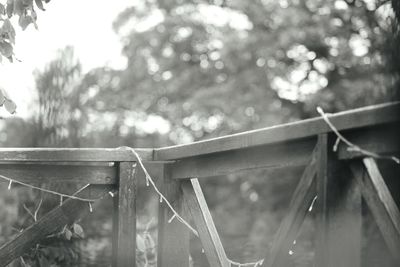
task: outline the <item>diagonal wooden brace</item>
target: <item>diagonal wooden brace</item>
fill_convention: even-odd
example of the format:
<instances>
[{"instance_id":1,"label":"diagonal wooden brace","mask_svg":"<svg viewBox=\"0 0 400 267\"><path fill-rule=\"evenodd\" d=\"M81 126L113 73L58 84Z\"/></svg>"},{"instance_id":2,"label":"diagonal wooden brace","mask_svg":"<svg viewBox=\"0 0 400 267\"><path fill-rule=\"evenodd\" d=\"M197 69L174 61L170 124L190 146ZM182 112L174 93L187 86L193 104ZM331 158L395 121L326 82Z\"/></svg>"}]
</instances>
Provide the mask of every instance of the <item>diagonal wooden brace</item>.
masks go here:
<instances>
[{"instance_id":1,"label":"diagonal wooden brace","mask_svg":"<svg viewBox=\"0 0 400 267\"><path fill-rule=\"evenodd\" d=\"M316 194L315 184L316 168L316 157L317 151L314 149L309 163L305 169L299 182L295 190L289 206L289 211L282 222L276 235L272 247L271 252L268 257L268 267L279 266L283 266L289 250L293 242L296 238L296 235L302 224L312 202Z\"/></svg>"},{"instance_id":2,"label":"diagonal wooden brace","mask_svg":"<svg viewBox=\"0 0 400 267\"><path fill-rule=\"evenodd\" d=\"M89 212L89 206L87 202L73 199L68 199L61 205L46 214L46 215L19 234L12 240L0 247L0 267L6 266L15 259L21 256L29 249L49 235L52 234L66 225L74 222L85 214ZM96 189L100 190L96 194L96 198L100 198L106 194L111 190L111 186L102 186L100 189L96 185L90 185L79 194L80 197L86 193L92 193Z\"/></svg>"},{"instance_id":3,"label":"diagonal wooden brace","mask_svg":"<svg viewBox=\"0 0 400 267\"><path fill-rule=\"evenodd\" d=\"M375 219L385 241L394 258L400 263L400 257L399 253L400 249L400 215L399 210L378 168L376 161L372 158L363 158L363 164L360 162L355 162L351 164L351 169L361 190L362 195L371 211L372 214Z\"/></svg>"},{"instance_id":4,"label":"diagonal wooden brace","mask_svg":"<svg viewBox=\"0 0 400 267\"><path fill-rule=\"evenodd\" d=\"M204 248L205 253L210 264L210 266L217 267L229 267L230 265L221 242L219 236L212 218L199 183L197 178L183 181L182 186L184 196L184 200L191 214L193 220L197 228L198 234Z\"/></svg>"}]
</instances>

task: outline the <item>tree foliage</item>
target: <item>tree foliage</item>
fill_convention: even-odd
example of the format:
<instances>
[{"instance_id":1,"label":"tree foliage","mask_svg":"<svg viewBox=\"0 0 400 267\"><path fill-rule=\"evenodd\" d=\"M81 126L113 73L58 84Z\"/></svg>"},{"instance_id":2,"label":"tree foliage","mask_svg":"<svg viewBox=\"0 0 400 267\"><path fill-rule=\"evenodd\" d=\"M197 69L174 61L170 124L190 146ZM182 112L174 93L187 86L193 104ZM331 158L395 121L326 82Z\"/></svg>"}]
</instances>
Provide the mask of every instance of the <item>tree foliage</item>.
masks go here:
<instances>
[{"instance_id":1,"label":"tree foliage","mask_svg":"<svg viewBox=\"0 0 400 267\"><path fill-rule=\"evenodd\" d=\"M13 17L17 17L19 26L24 30L31 24L33 24L37 30L38 27L36 23L37 19L36 7L44 12L44 2L48 3L51 0L35 0L35 5L32 0L7 0L6 4L0 3L0 20L2 24L0 28L0 64L3 60L3 57L7 58L12 63L15 59L14 48L16 37L16 32L11 20ZM4 92L0 90L0 106L4 105L5 109L12 114L16 112L16 104L4 94Z\"/></svg>"},{"instance_id":2,"label":"tree foliage","mask_svg":"<svg viewBox=\"0 0 400 267\"><path fill-rule=\"evenodd\" d=\"M86 87L98 86L96 96L87 102L92 110L106 110L116 112L121 120L125 116L132 116L132 111L160 116L171 124L170 139L174 142L184 142L208 136L275 124L314 115L316 104L331 112L392 100L395 94L394 72L386 66L387 41L392 34L389 12L390 3L386 1L297 1L200 1L155 1L144 1L127 9L119 15L114 24L115 30L121 35L124 46L122 51L127 60L127 68L121 71L99 69L88 74Z\"/></svg>"}]
</instances>

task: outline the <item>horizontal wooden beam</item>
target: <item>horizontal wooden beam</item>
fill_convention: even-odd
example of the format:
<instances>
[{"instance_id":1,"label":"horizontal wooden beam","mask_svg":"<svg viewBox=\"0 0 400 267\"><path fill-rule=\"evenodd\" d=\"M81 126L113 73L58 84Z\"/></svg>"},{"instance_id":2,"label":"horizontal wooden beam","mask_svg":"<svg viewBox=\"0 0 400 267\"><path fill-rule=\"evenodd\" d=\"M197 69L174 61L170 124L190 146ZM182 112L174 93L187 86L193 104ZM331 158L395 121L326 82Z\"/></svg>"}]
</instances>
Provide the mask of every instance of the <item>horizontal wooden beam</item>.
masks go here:
<instances>
[{"instance_id":1,"label":"horizontal wooden beam","mask_svg":"<svg viewBox=\"0 0 400 267\"><path fill-rule=\"evenodd\" d=\"M302 166L308 164L311 154L316 143L316 139L306 139L296 142L290 142L273 145L262 146L237 150L227 151L183 159L171 165L171 177L175 179L188 178L197 178L224 175L240 171L261 168L278 168Z\"/></svg>"},{"instance_id":2,"label":"horizontal wooden beam","mask_svg":"<svg viewBox=\"0 0 400 267\"><path fill-rule=\"evenodd\" d=\"M4 163L0 163L0 175L18 181L34 185L37 184L54 182L63 183L76 183L98 185L110 185L117 184L117 166L100 163L92 164L86 163L85 165L72 163L72 162L63 163L57 162L52 162L44 164L40 162L10 162ZM160 176L160 164L152 162L145 162L144 164L146 169L154 180L157 181ZM137 171L142 174L143 172L141 166L138 166Z\"/></svg>"},{"instance_id":3,"label":"horizontal wooden beam","mask_svg":"<svg viewBox=\"0 0 400 267\"><path fill-rule=\"evenodd\" d=\"M35 162L39 161L46 162L111 162L134 161L137 159L132 152L128 149L104 148L0 148L0 161L27 162ZM153 149L134 149L139 154L143 161L151 161L153 158Z\"/></svg>"},{"instance_id":4,"label":"horizontal wooden beam","mask_svg":"<svg viewBox=\"0 0 400 267\"><path fill-rule=\"evenodd\" d=\"M315 136L322 133L331 132L331 129L321 117L311 119L250 131L207 140L196 142L190 144L154 149L154 160L171 160L219 152L251 147L305 138ZM338 130L352 129L400 121L400 102L371 106L333 114L328 117Z\"/></svg>"},{"instance_id":5,"label":"horizontal wooden beam","mask_svg":"<svg viewBox=\"0 0 400 267\"><path fill-rule=\"evenodd\" d=\"M63 165L57 165L11 164L0 164L0 175L19 181L32 184L36 184L54 182L69 182L78 183L101 184L116 184L117 171L115 167L101 166L85 166Z\"/></svg>"}]
</instances>

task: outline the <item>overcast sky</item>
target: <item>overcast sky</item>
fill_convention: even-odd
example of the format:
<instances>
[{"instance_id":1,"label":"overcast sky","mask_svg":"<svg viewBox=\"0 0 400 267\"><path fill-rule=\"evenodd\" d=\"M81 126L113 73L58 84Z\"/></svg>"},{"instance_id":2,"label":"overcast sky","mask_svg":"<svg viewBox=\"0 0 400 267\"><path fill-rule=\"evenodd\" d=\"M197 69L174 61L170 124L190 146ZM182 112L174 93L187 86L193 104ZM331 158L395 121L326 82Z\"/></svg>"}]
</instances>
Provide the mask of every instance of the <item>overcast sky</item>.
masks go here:
<instances>
[{"instance_id":1,"label":"overcast sky","mask_svg":"<svg viewBox=\"0 0 400 267\"><path fill-rule=\"evenodd\" d=\"M29 111L32 107L32 100L35 96L34 91L34 82L32 72L36 69L43 69L47 62L54 58L58 49L61 49L68 45L74 46L76 55L82 63L84 71L90 70L91 68L107 64L116 67L123 66L124 62L120 54L121 48L119 38L112 30L112 23L119 12L134 2L119 0L115 1L95 0L53 0L47 4L45 12L38 10L38 31L31 25L24 31L20 30L18 24L14 23L17 31L15 51L15 56L23 62L9 63L7 59L0 63L0 85L17 104L17 116L29 117ZM0 110L1 115L5 115L4 109Z\"/></svg>"}]
</instances>

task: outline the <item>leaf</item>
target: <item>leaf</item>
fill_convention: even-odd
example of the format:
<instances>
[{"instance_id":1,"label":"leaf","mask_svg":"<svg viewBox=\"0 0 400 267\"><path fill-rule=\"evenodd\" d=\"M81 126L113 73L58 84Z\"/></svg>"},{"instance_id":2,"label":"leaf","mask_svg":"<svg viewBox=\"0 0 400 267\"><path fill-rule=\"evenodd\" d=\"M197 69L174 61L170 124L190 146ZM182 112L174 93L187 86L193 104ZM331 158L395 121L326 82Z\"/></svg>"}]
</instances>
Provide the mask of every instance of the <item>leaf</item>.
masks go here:
<instances>
[{"instance_id":1,"label":"leaf","mask_svg":"<svg viewBox=\"0 0 400 267\"><path fill-rule=\"evenodd\" d=\"M3 24L1 31L7 33L9 38L10 42L14 44L15 42L15 30L11 23L9 19L6 19Z\"/></svg>"},{"instance_id":2,"label":"leaf","mask_svg":"<svg viewBox=\"0 0 400 267\"><path fill-rule=\"evenodd\" d=\"M74 233L78 236L82 238L84 238L84 232L82 227L78 224L74 223L73 226Z\"/></svg>"},{"instance_id":3,"label":"leaf","mask_svg":"<svg viewBox=\"0 0 400 267\"><path fill-rule=\"evenodd\" d=\"M10 114L14 114L16 111L16 107L17 107L15 103L11 100L6 98L4 102L4 106L5 108Z\"/></svg>"},{"instance_id":4,"label":"leaf","mask_svg":"<svg viewBox=\"0 0 400 267\"><path fill-rule=\"evenodd\" d=\"M29 25L30 24L34 22L33 18L30 16L20 16L19 20L19 24L22 29L25 30Z\"/></svg>"},{"instance_id":5,"label":"leaf","mask_svg":"<svg viewBox=\"0 0 400 267\"><path fill-rule=\"evenodd\" d=\"M6 11L8 18L11 18L13 14L14 8L14 0L8 0L7 2Z\"/></svg>"},{"instance_id":6,"label":"leaf","mask_svg":"<svg viewBox=\"0 0 400 267\"><path fill-rule=\"evenodd\" d=\"M23 0L14 0L14 14L16 14L21 17L21 15L22 17L25 9L24 5Z\"/></svg>"},{"instance_id":7,"label":"leaf","mask_svg":"<svg viewBox=\"0 0 400 267\"><path fill-rule=\"evenodd\" d=\"M8 57L12 56L13 50L13 49L12 45L6 42L0 42L0 52L3 56Z\"/></svg>"},{"instance_id":8,"label":"leaf","mask_svg":"<svg viewBox=\"0 0 400 267\"><path fill-rule=\"evenodd\" d=\"M37 6L40 10L45 11L45 8L44 8L42 0L35 0L35 2Z\"/></svg>"},{"instance_id":9,"label":"leaf","mask_svg":"<svg viewBox=\"0 0 400 267\"><path fill-rule=\"evenodd\" d=\"M72 234L72 233L69 229L65 229L65 234L64 232L65 237L67 240L71 240Z\"/></svg>"}]
</instances>

